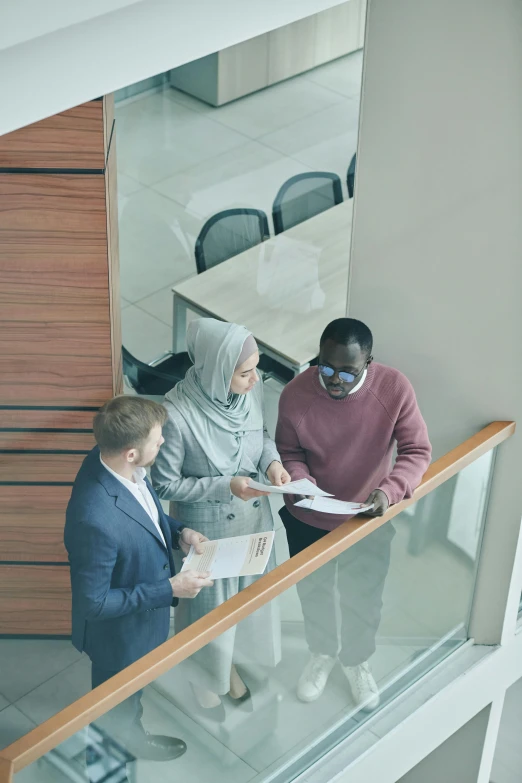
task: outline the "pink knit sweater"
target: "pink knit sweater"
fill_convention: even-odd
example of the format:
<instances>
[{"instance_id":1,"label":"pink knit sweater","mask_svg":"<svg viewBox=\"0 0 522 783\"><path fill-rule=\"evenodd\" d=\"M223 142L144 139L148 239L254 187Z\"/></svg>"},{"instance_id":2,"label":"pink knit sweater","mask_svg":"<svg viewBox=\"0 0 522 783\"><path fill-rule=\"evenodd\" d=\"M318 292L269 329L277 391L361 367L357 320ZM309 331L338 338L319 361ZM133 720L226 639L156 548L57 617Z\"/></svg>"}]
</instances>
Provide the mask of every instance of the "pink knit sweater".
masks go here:
<instances>
[{"instance_id":1,"label":"pink knit sweater","mask_svg":"<svg viewBox=\"0 0 522 783\"><path fill-rule=\"evenodd\" d=\"M431 449L426 426L418 407L414 391L408 379L395 369L376 363L371 363L363 387L341 400L332 399L321 385L316 367L312 367L292 380L285 388L280 399L276 443L284 465L293 479L310 478L321 488L342 500L363 502L374 489L383 489L392 505L411 496L430 463ZM346 517L304 510L293 506L293 496L286 496L285 501L292 515L307 524L327 530L336 528ZM395 441L397 445L397 458L392 470L392 458Z\"/></svg>"}]
</instances>

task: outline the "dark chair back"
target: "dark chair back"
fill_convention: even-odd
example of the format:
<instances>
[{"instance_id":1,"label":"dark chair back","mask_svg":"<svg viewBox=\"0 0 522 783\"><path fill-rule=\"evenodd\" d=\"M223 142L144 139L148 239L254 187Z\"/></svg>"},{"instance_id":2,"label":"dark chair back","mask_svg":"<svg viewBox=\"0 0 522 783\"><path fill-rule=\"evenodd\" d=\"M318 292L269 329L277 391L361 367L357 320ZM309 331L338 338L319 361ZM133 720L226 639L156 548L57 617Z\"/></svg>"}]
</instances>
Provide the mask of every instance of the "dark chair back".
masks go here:
<instances>
[{"instance_id":1,"label":"dark chair back","mask_svg":"<svg viewBox=\"0 0 522 783\"><path fill-rule=\"evenodd\" d=\"M343 200L341 181L337 174L329 172L309 172L296 175L285 182L280 189L273 203L273 217L275 234L278 234L342 202Z\"/></svg>"},{"instance_id":2,"label":"dark chair back","mask_svg":"<svg viewBox=\"0 0 522 783\"><path fill-rule=\"evenodd\" d=\"M349 198L353 198L354 192L355 179L356 161L356 154L354 154L350 163L347 173L347 186Z\"/></svg>"},{"instance_id":3,"label":"dark chair back","mask_svg":"<svg viewBox=\"0 0 522 783\"><path fill-rule=\"evenodd\" d=\"M269 231L267 215L263 211L249 208L236 208L223 211L211 217L204 225L196 241L195 252L197 271L201 273L214 266L246 250L259 244L269 238Z\"/></svg>"},{"instance_id":4,"label":"dark chair back","mask_svg":"<svg viewBox=\"0 0 522 783\"><path fill-rule=\"evenodd\" d=\"M138 394L150 396L163 396L175 386L184 377L186 370L191 363L186 353L172 355L164 361L155 366L148 365L133 356L126 348L122 346L123 373L132 387Z\"/></svg>"}]
</instances>

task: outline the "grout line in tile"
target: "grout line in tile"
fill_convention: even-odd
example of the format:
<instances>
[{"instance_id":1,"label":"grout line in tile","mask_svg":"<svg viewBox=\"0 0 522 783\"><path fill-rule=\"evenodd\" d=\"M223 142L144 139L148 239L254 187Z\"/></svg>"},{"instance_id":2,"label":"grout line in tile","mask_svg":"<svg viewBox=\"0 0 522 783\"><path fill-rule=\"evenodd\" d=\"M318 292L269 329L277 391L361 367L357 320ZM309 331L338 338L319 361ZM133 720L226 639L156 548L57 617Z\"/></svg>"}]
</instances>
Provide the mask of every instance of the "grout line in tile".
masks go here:
<instances>
[{"instance_id":1,"label":"grout line in tile","mask_svg":"<svg viewBox=\"0 0 522 783\"><path fill-rule=\"evenodd\" d=\"M148 316L155 319L157 321L162 325L166 326L170 329L172 330L172 324L169 323L154 315L153 315L148 311L141 307L137 304L133 304L135 307ZM171 350L172 346L170 346ZM151 296L153 295L152 293Z\"/></svg>"},{"instance_id":2,"label":"grout line in tile","mask_svg":"<svg viewBox=\"0 0 522 783\"><path fill-rule=\"evenodd\" d=\"M196 168L204 163L208 164L212 161L218 161L223 157L231 154L229 153L238 151L247 146L247 144L258 141L257 139L249 138L244 144L231 150L226 150L218 154L207 160L203 160L193 164L185 169L180 170L171 175L160 180L149 186L152 189L166 181L174 178L179 174L185 174ZM178 204L180 203L173 199L169 199ZM161 196L166 194L160 193ZM277 153L284 157L281 153ZM185 205L179 205L183 207ZM166 196L164 197L171 198Z\"/></svg>"},{"instance_id":3,"label":"grout line in tile","mask_svg":"<svg viewBox=\"0 0 522 783\"><path fill-rule=\"evenodd\" d=\"M264 136L287 129L296 122L307 119L314 115L325 111L328 107L321 107L323 108L314 110L303 115L297 120L295 120L288 124L280 127L261 136L251 136L242 131L236 129L222 122L217 118L205 114L204 116L210 120L210 121L220 125L241 135L251 141L257 141ZM329 89L321 85L315 84L316 87L320 87L329 92L339 95L339 101L333 102L330 107L342 102L342 98L347 99L351 99L350 97ZM262 92L262 90L258 90L257 93ZM266 87L265 89L270 89L270 87ZM185 105L180 103L177 105ZM176 102L175 98L172 99Z\"/></svg>"},{"instance_id":4,"label":"grout line in tile","mask_svg":"<svg viewBox=\"0 0 522 783\"><path fill-rule=\"evenodd\" d=\"M151 318L152 318L162 325L167 327L172 328L172 326L146 310L145 310L136 303L132 303L130 306L135 307L145 314ZM155 294L153 294L148 295L151 296ZM158 289L161 290L163 289Z\"/></svg>"},{"instance_id":5,"label":"grout line in tile","mask_svg":"<svg viewBox=\"0 0 522 783\"><path fill-rule=\"evenodd\" d=\"M155 186L158 185L166 179L170 179L184 173L190 169L184 169L176 172L171 176L149 185L144 185L143 189L151 190L154 194L166 199L177 206L189 215L193 217L205 220L206 216L199 213L193 210L188 210L186 205L178 201L170 196L155 189ZM207 163L214 159L211 158L206 161L201 161L201 163Z\"/></svg>"},{"instance_id":6,"label":"grout line in tile","mask_svg":"<svg viewBox=\"0 0 522 783\"><path fill-rule=\"evenodd\" d=\"M83 655L81 657L66 666L62 669L51 676L18 698L16 701L12 702L12 705L17 707L18 710L34 723L34 720L23 711L19 705L20 701L27 696L32 693L40 687L59 675L63 675L63 673L71 667L77 664L83 659Z\"/></svg>"},{"instance_id":7,"label":"grout line in tile","mask_svg":"<svg viewBox=\"0 0 522 783\"><path fill-rule=\"evenodd\" d=\"M307 74L312 74L314 69L312 69L304 74L304 78L311 83L317 86L323 87L324 89L334 93L341 96L346 99L355 100L360 100L361 87L359 87L359 92L358 96L354 95L349 95L340 91L340 90L328 86L323 84L316 81ZM335 62L334 60L329 62Z\"/></svg>"},{"instance_id":8,"label":"grout line in tile","mask_svg":"<svg viewBox=\"0 0 522 783\"><path fill-rule=\"evenodd\" d=\"M194 274L188 275L159 288L134 302L127 300L128 304L127 306L131 305L136 306L143 310L140 304L142 302L146 299L159 293L167 288L172 289L172 287L188 280L195 276L198 272L194 271ZM152 316L157 318L156 319L162 321L156 316ZM172 324L166 324L170 326Z\"/></svg>"},{"instance_id":9,"label":"grout line in tile","mask_svg":"<svg viewBox=\"0 0 522 783\"><path fill-rule=\"evenodd\" d=\"M237 133L245 138L245 145L250 142L256 142L261 144L266 148L278 154L283 158L289 158L298 162L311 171L313 170L309 166L293 156L283 153L262 140L267 136L272 134L289 128L297 122L310 118L325 111L324 107L308 113L288 124L260 136L251 136L230 126L207 114L203 114L191 109L196 116L203 116L210 121ZM121 168L121 172L135 181L142 185L142 188L151 190L163 197L167 198L174 203L182 208L186 208L185 206L169 196L165 194L155 190L155 186L159 185L167 180L175 177L180 174L188 172L202 163L218 160L223 156L230 153L233 150L226 150L218 155L208 159L208 161L201 160L197 163L178 170L173 174L151 183L145 184L135 177L128 174ZM348 96L326 87L325 89L340 96L341 99L357 101L355 97ZM188 108L185 104L176 101L175 97L169 95L170 99L178 105ZM193 214L204 219L205 216L194 213ZM330 105L333 106L343 101L340 100ZM242 146L239 146L235 149L239 150ZM315 83L310 80L310 83Z\"/></svg>"}]
</instances>

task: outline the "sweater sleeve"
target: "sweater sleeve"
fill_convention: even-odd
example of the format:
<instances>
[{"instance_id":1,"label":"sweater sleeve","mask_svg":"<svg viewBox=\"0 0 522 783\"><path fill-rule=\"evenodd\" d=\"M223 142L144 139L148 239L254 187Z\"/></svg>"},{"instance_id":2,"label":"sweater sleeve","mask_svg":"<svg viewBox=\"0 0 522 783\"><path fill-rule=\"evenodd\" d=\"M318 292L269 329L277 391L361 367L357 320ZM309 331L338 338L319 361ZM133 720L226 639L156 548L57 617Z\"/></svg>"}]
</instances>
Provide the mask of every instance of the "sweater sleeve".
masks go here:
<instances>
[{"instance_id":1,"label":"sweater sleeve","mask_svg":"<svg viewBox=\"0 0 522 783\"><path fill-rule=\"evenodd\" d=\"M316 483L315 479L311 476L306 459L306 454L300 443L296 425L291 415L292 401L287 387L280 396L279 413L276 431L276 443L283 465L290 475L293 481L306 478Z\"/></svg>"},{"instance_id":2,"label":"sweater sleeve","mask_svg":"<svg viewBox=\"0 0 522 783\"><path fill-rule=\"evenodd\" d=\"M394 428L394 436L397 442L397 457L392 472L383 480L378 488L385 492L391 505L411 497L413 492L420 483L430 463L431 457L431 447L425 422L419 409L413 388L408 381L406 391Z\"/></svg>"}]
</instances>

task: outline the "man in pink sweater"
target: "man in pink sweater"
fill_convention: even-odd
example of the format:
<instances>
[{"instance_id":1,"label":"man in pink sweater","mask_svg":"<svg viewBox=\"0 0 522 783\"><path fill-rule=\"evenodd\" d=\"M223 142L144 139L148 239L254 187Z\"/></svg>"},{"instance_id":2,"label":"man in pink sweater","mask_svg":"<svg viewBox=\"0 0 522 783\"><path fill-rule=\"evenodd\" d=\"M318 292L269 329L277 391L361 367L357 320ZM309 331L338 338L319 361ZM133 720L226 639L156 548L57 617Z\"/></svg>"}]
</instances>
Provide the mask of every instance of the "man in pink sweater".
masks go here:
<instances>
[{"instance_id":1,"label":"man in pink sweater","mask_svg":"<svg viewBox=\"0 0 522 783\"><path fill-rule=\"evenodd\" d=\"M360 321L341 317L327 326L320 340L319 367L311 367L288 384L281 395L276 441L284 466L294 480L307 478L339 499L373 504L372 515L380 516L393 504L411 496L430 463L431 449L426 427L410 382L398 370L373 362L372 352L373 340L370 329ZM389 522L297 585L305 622L305 636L312 655L299 680L297 694L302 701L311 702L321 696L337 658L342 665L355 701L362 709L375 709L379 703L379 692L368 662L375 649L375 638L380 623L383 589L389 566L391 542L395 531ZM317 512L294 506L297 497L285 496L286 505L280 512L287 533L290 555L294 556L338 526L346 517ZM394 465L392 460L395 443L398 449Z\"/></svg>"}]
</instances>

